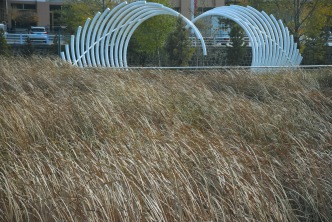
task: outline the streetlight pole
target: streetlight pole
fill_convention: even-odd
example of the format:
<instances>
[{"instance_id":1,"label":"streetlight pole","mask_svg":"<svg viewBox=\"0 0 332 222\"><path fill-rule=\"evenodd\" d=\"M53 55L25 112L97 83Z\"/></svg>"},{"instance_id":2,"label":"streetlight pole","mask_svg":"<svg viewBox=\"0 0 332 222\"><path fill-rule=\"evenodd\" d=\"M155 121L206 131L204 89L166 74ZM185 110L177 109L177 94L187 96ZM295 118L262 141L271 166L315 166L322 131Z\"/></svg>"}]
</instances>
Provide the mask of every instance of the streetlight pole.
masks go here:
<instances>
[{"instance_id":1,"label":"streetlight pole","mask_svg":"<svg viewBox=\"0 0 332 222\"><path fill-rule=\"evenodd\" d=\"M195 19L194 18L195 3L195 0L191 0L191 10L190 8L191 14L191 20Z\"/></svg>"},{"instance_id":2,"label":"streetlight pole","mask_svg":"<svg viewBox=\"0 0 332 222\"><path fill-rule=\"evenodd\" d=\"M62 29L66 29L68 27L66 26L60 26L58 30L58 53L60 58L61 56L61 33Z\"/></svg>"},{"instance_id":3,"label":"streetlight pole","mask_svg":"<svg viewBox=\"0 0 332 222\"><path fill-rule=\"evenodd\" d=\"M58 30L58 56L61 57L61 25Z\"/></svg>"}]
</instances>

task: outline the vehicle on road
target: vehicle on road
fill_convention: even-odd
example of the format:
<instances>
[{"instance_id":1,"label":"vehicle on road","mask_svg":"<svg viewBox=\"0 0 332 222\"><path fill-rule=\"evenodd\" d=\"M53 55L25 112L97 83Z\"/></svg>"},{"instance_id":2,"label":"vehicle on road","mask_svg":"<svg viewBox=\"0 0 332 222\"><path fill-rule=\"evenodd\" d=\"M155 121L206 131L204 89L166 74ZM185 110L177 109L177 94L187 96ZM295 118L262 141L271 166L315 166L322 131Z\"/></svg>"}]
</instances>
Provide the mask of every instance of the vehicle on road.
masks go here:
<instances>
[{"instance_id":1,"label":"vehicle on road","mask_svg":"<svg viewBox=\"0 0 332 222\"><path fill-rule=\"evenodd\" d=\"M224 35L216 37L215 36L214 42L215 40L215 45L220 46L230 46L231 44L231 40L229 35L224 34Z\"/></svg>"},{"instance_id":2,"label":"vehicle on road","mask_svg":"<svg viewBox=\"0 0 332 222\"><path fill-rule=\"evenodd\" d=\"M32 26L30 30L29 34L28 38L29 37L31 41L41 41L47 43L48 39L48 33L45 28L46 27L42 27Z\"/></svg>"},{"instance_id":3,"label":"vehicle on road","mask_svg":"<svg viewBox=\"0 0 332 222\"><path fill-rule=\"evenodd\" d=\"M6 38L6 37L8 33L7 32L7 28L6 24L0 23L0 30L3 30L5 38Z\"/></svg>"}]
</instances>

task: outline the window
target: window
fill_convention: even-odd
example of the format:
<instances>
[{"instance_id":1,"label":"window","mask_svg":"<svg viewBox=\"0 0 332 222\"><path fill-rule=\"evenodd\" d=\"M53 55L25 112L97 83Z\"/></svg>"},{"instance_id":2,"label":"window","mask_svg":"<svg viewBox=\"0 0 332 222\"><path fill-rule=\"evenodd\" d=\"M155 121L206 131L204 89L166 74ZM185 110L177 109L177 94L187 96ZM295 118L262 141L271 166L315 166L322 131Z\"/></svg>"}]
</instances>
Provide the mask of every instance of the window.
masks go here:
<instances>
[{"instance_id":1,"label":"window","mask_svg":"<svg viewBox=\"0 0 332 222\"><path fill-rule=\"evenodd\" d=\"M36 10L36 4L11 4L11 7L15 9L22 10Z\"/></svg>"},{"instance_id":2,"label":"window","mask_svg":"<svg viewBox=\"0 0 332 222\"><path fill-rule=\"evenodd\" d=\"M61 12L63 6L61 5L50 5L50 30L56 32L57 32L59 28L61 28L62 23L62 19Z\"/></svg>"},{"instance_id":3,"label":"window","mask_svg":"<svg viewBox=\"0 0 332 222\"><path fill-rule=\"evenodd\" d=\"M62 9L62 6L60 5L50 5L50 11L57 11Z\"/></svg>"},{"instance_id":4,"label":"window","mask_svg":"<svg viewBox=\"0 0 332 222\"><path fill-rule=\"evenodd\" d=\"M34 4L23 4L24 10L36 10L36 5Z\"/></svg>"}]
</instances>

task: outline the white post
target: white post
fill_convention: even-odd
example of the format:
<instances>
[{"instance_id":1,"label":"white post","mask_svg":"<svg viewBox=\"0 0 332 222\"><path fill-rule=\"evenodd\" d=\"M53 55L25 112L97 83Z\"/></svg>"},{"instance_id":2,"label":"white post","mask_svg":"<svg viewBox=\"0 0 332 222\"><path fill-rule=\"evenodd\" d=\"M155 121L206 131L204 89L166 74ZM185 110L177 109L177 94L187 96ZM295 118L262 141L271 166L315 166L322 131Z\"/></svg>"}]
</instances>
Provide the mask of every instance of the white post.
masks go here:
<instances>
[{"instance_id":1,"label":"white post","mask_svg":"<svg viewBox=\"0 0 332 222\"><path fill-rule=\"evenodd\" d=\"M190 9L191 16L191 20L195 19L194 18L195 4L195 0L191 0L191 11Z\"/></svg>"}]
</instances>

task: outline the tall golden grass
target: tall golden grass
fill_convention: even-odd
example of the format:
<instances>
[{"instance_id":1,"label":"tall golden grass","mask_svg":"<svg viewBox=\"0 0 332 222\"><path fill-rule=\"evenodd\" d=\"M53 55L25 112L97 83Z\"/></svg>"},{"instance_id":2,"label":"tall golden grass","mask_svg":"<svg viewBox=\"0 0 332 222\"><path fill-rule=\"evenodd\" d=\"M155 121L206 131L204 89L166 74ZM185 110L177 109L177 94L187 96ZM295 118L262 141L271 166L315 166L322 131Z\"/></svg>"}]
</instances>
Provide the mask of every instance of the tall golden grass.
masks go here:
<instances>
[{"instance_id":1,"label":"tall golden grass","mask_svg":"<svg viewBox=\"0 0 332 222\"><path fill-rule=\"evenodd\" d=\"M111 69L80 69L57 60L38 58L17 61L1 58L0 66L0 221L332 221L332 69L308 71L295 70L257 75L244 70L186 71L162 71L158 70L118 71Z\"/></svg>"}]
</instances>

